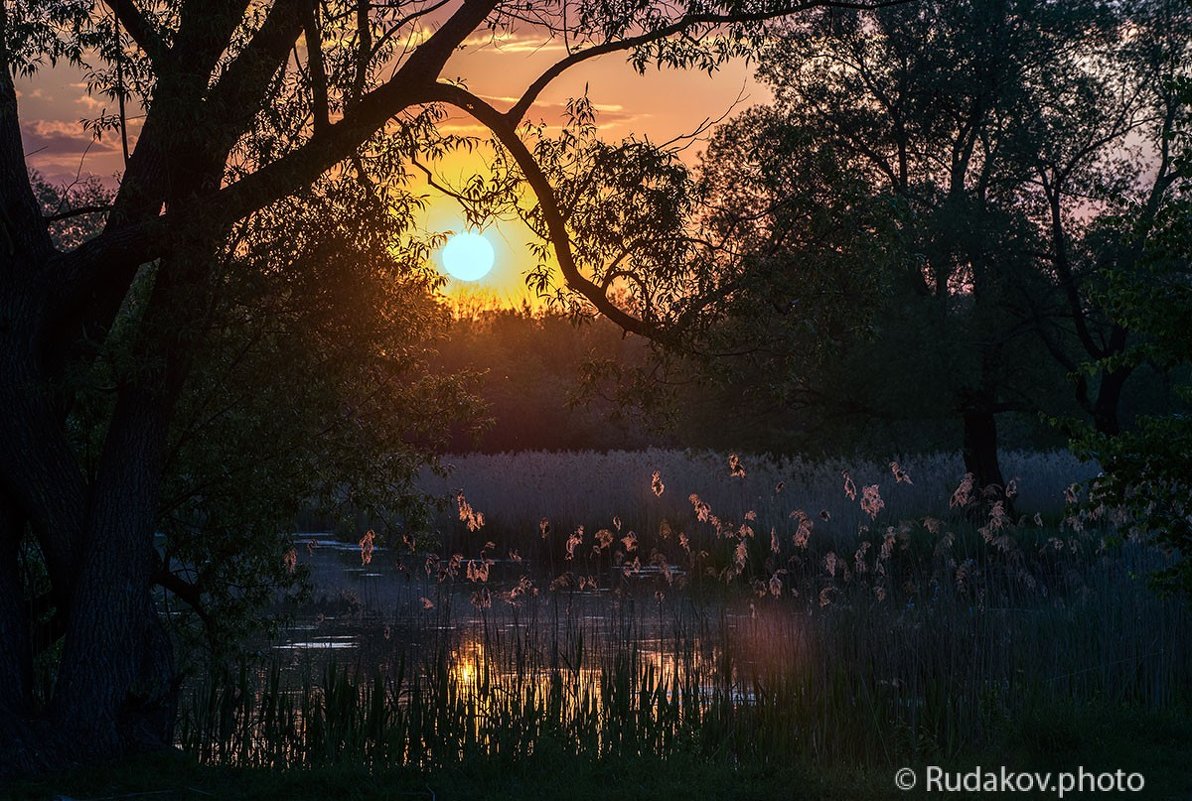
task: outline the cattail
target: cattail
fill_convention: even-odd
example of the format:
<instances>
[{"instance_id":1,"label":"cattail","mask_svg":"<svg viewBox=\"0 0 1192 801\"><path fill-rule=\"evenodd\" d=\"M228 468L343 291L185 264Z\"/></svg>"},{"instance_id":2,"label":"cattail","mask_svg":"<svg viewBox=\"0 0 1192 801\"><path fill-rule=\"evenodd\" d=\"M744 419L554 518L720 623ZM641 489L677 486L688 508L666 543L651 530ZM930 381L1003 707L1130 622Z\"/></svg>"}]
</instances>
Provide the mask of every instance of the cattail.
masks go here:
<instances>
[{"instance_id":1,"label":"cattail","mask_svg":"<svg viewBox=\"0 0 1192 801\"><path fill-rule=\"evenodd\" d=\"M880 558L883 562L889 560L892 555L892 553L896 537L893 527L888 527L887 531L884 537L880 552Z\"/></svg>"},{"instance_id":2,"label":"cattail","mask_svg":"<svg viewBox=\"0 0 1192 801\"><path fill-rule=\"evenodd\" d=\"M650 562L658 568L668 585L674 583L674 577L668 561L665 556L656 550L651 553Z\"/></svg>"},{"instance_id":3,"label":"cattail","mask_svg":"<svg viewBox=\"0 0 1192 801\"><path fill-rule=\"evenodd\" d=\"M476 512L466 499L462 490L457 493L456 497L459 513L459 519L466 524L466 526L471 533L477 531L483 526L485 521L482 513Z\"/></svg>"},{"instance_id":4,"label":"cattail","mask_svg":"<svg viewBox=\"0 0 1192 801\"><path fill-rule=\"evenodd\" d=\"M1010 524L1010 520L1008 514L1006 513L1003 501L998 501L990 508L989 523L990 528L994 531L1000 530Z\"/></svg>"},{"instance_id":5,"label":"cattail","mask_svg":"<svg viewBox=\"0 0 1192 801\"><path fill-rule=\"evenodd\" d=\"M954 492L949 503L950 508L954 508L967 506L971 502L975 478L972 473L966 473L960 484Z\"/></svg>"},{"instance_id":6,"label":"cattail","mask_svg":"<svg viewBox=\"0 0 1192 801\"><path fill-rule=\"evenodd\" d=\"M862 493L862 499L860 503L861 508L871 519L875 519L885 505L883 500L880 495L878 484L864 486Z\"/></svg>"},{"instance_id":7,"label":"cattail","mask_svg":"<svg viewBox=\"0 0 1192 801\"><path fill-rule=\"evenodd\" d=\"M842 474L844 481L843 489L846 496L851 500L856 500L856 486L848 471L842 471Z\"/></svg>"},{"instance_id":8,"label":"cattail","mask_svg":"<svg viewBox=\"0 0 1192 801\"><path fill-rule=\"evenodd\" d=\"M831 577L835 577L839 561L839 557L831 550L824 558L825 567L828 573Z\"/></svg>"},{"instance_id":9,"label":"cattail","mask_svg":"<svg viewBox=\"0 0 1192 801\"><path fill-rule=\"evenodd\" d=\"M573 559L577 547L582 543L584 531L582 524L576 530L568 539L566 543L566 559L569 560Z\"/></svg>"},{"instance_id":10,"label":"cattail","mask_svg":"<svg viewBox=\"0 0 1192 801\"><path fill-rule=\"evenodd\" d=\"M774 573L769 581L769 590L771 595L776 598L780 597L782 589L782 581L778 571Z\"/></svg>"},{"instance_id":11,"label":"cattail","mask_svg":"<svg viewBox=\"0 0 1192 801\"><path fill-rule=\"evenodd\" d=\"M793 537L795 547L800 548L806 548L813 526L813 521L801 510L796 510L791 513L790 517L798 521L797 529Z\"/></svg>"},{"instance_id":12,"label":"cattail","mask_svg":"<svg viewBox=\"0 0 1192 801\"><path fill-rule=\"evenodd\" d=\"M872 543L866 541L862 541L859 546L854 555L854 569L857 574L862 574L867 572L867 565L865 561L865 557Z\"/></svg>"},{"instance_id":13,"label":"cattail","mask_svg":"<svg viewBox=\"0 0 1192 801\"><path fill-rule=\"evenodd\" d=\"M746 472L736 452L729 455L728 464L731 477L742 478L746 477Z\"/></svg>"},{"instance_id":14,"label":"cattail","mask_svg":"<svg viewBox=\"0 0 1192 801\"><path fill-rule=\"evenodd\" d=\"M359 545L361 553L362 565L368 566L371 562L375 546L375 532L370 528L359 541Z\"/></svg>"},{"instance_id":15,"label":"cattail","mask_svg":"<svg viewBox=\"0 0 1192 801\"><path fill-rule=\"evenodd\" d=\"M483 560L469 560L467 564L466 575L467 580L478 583L487 583L489 576L489 571L492 561L487 559Z\"/></svg>"},{"instance_id":16,"label":"cattail","mask_svg":"<svg viewBox=\"0 0 1192 801\"><path fill-rule=\"evenodd\" d=\"M728 474L734 478L745 478L745 466L741 465L741 461L737 454L731 452L728 456Z\"/></svg>"}]
</instances>

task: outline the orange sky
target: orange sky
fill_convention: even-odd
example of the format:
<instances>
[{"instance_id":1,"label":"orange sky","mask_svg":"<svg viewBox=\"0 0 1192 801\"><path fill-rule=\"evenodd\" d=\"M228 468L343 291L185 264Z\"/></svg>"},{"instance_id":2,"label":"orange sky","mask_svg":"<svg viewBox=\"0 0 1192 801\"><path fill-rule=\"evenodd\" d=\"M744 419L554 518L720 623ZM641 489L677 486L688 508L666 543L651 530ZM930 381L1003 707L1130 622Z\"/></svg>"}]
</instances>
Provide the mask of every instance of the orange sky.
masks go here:
<instances>
[{"instance_id":1,"label":"orange sky","mask_svg":"<svg viewBox=\"0 0 1192 801\"><path fill-rule=\"evenodd\" d=\"M616 140L634 132L660 142L695 130L705 119L723 116L744 91L745 99L737 109L769 99L766 89L753 80L751 67L740 61L727 64L713 76L697 71L650 70L639 76L620 53L581 64L549 86L527 116L528 121L558 122L566 100L586 91L598 110L598 123L605 139ZM122 165L118 138L110 133L95 142L80 121L114 111L108 99L90 97L78 71L63 66L17 82L28 164L57 182L68 181L79 171L115 181ZM490 35L476 36L454 55L443 74L445 78L462 78L469 88L504 109L544 68L562 55L562 44L519 34L504 34L495 39ZM520 223L501 223L484 232L496 251L496 263L489 276L465 286L471 292L489 292L508 302L519 303L526 295L522 275L533 261L525 246L531 235ZM456 231L465 227L456 202L425 186L430 202L423 224L431 231ZM483 167L482 155L459 156L434 167L446 182L458 183ZM483 129L462 115L454 115L449 124L457 132L484 135ZM448 286L449 295L465 287L453 279ZM134 140L140 120L130 119L130 132ZM690 161L699 147L687 151Z\"/></svg>"}]
</instances>

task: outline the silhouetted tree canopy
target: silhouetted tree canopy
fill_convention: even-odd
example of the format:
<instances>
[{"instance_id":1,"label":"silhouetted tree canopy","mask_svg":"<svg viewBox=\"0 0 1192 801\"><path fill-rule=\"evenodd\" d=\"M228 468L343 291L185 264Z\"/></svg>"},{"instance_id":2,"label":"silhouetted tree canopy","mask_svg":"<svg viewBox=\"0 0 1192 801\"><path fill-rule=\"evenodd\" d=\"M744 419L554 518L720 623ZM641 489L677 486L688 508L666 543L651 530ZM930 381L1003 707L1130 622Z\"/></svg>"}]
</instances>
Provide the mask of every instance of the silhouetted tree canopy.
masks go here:
<instances>
[{"instance_id":1,"label":"silhouetted tree canopy","mask_svg":"<svg viewBox=\"0 0 1192 801\"><path fill-rule=\"evenodd\" d=\"M537 96L569 67L617 53L637 66L709 69L751 50L766 21L814 8L819 2L568 3L425 2L189 0L11 1L0 8L0 377L0 648L0 773L38 769L172 742L175 669L153 589L158 582L195 608L250 600L259 587L236 588L247 573L260 579L277 536L247 544L288 510L298 492L334 496L330 470L376 469L374 481L354 487L356 503L370 503L373 488L400 488L411 464L441 432L440 422L466 406L465 393L420 371L442 311L427 296L426 247L410 228L416 199L408 184L415 158L432 159L477 142L440 130L450 107L473 117L500 146L493 199L467 209L473 223L510 204L520 205L558 264L563 285L540 287L629 331L672 342L684 278L694 272L657 249L691 207L673 149L638 141L610 147L594 141L582 99L573 104L573 124L558 137L525 122ZM114 100L115 111L88 123L95 132L118 137L128 155L118 188L107 202L52 210L34 188L24 154L15 75L30 76L61 61L80 69L90 92ZM500 109L470 91L447 67L452 54L469 38L513 31L566 43L559 61L509 95L519 98ZM47 694L34 692L32 614L52 619L54 684ZM159 530L198 573L181 586L154 543ZM24 554L44 565L44 593L33 599L18 566ZM564 170L575 157L599 163L587 181L569 185ZM624 245L624 255L603 261L612 236ZM133 143L126 120L136 112L144 121ZM97 227L93 236L64 222L82 218ZM339 454L343 461L312 458L319 451ZM292 450L318 436L319 448ZM329 376L311 374L334 360Z\"/></svg>"}]
</instances>

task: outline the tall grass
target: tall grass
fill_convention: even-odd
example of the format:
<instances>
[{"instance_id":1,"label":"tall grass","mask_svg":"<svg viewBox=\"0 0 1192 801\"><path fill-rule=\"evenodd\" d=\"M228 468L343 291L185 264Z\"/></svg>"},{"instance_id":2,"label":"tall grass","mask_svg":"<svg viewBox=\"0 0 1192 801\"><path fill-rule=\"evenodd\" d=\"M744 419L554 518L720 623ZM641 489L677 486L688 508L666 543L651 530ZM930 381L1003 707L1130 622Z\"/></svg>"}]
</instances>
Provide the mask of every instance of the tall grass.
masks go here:
<instances>
[{"instance_id":1,"label":"tall grass","mask_svg":"<svg viewBox=\"0 0 1192 801\"><path fill-rule=\"evenodd\" d=\"M180 742L207 762L251 766L288 767L349 763L376 766L448 767L479 758L499 763L553 752L593 759L684 754L758 767L795 761L878 766L901 764L911 758L947 758L996 743L1005 732L1032 716L1102 709L1169 710L1190 709L1192 651L1187 607L1156 598L1137 577L1155 564L1142 548L1128 547L1113 557L1089 560L1078 582L1029 599L1013 587L1009 572L987 585L983 603L954 586L941 586L919 602L879 603L861 586L844 588L826 607L802 595L700 602L682 594L662 599L631 592L603 596L563 588L477 611L462 593L444 592L421 626L393 634L387 653L371 649L369 658L306 658L295 669L274 658L213 675L190 689L181 719Z\"/></svg>"},{"instance_id":2,"label":"tall grass","mask_svg":"<svg viewBox=\"0 0 1192 801\"><path fill-rule=\"evenodd\" d=\"M1063 487L1089 469L1062 455L1009 457L1006 464L1017 485L1018 515L958 480L959 462L946 458L881 466L778 464L654 451L641 453L467 457L440 488L465 493L441 522L447 550L426 553L413 538L386 546L404 582L415 582L407 604L360 635L356 659L308 654L295 665L273 656L212 672L189 688L181 714L180 743L209 763L289 768L342 763L447 767L478 758L499 762L554 752L594 759L685 754L734 764L779 765L795 759L878 766L905 764L909 758L947 758L990 745L1029 718L1099 709L1192 710L1192 621L1187 604L1152 594L1145 577L1166 559L1143 542L1120 537L1106 509L1063 517ZM372 537L364 538L360 558L374 559Z\"/></svg>"},{"instance_id":3,"label":"tall grass","mask_svg":"<svg viewBox=\"0 0 1192 801\"><path fill-rule=\"evenodd\" d=\"M835 529L855 532L858 525L868 522L864 513L841 493L841 472L848 471L858 486L877 484L883 489L889 517L911 518L938 513L966 472L959 454L913 455L899 461L914 483L896 485L887 463L842 460L810 461L797 457L778 459L743 456L744 476L729 477L726 454L655 449L641 451L527 452L504 454L472 454L444 457L450 471L445 477L425 470L417 483L423 492L448 499L461 489L472 506L484 513L490 533L534 537L541 517L547 515L556 530L607 527L615 514L636 531L656 531L663 520L679 525L693 517L688 495L696 493L722 516L739 519L752 509L765 529L781 523L796 508L815 516L825 510L833 517ZM1097 466L1079 461L1068 452L1005 452L1001 460L1006 481L1017 479L1020 509L1055 517L1063 511L1065 487L1096 474ZM440 533L458 538L461 533L450 508L436 520ZM667 491L655 498L650 480L657 470Z\"/></svg>"}]
</instances>

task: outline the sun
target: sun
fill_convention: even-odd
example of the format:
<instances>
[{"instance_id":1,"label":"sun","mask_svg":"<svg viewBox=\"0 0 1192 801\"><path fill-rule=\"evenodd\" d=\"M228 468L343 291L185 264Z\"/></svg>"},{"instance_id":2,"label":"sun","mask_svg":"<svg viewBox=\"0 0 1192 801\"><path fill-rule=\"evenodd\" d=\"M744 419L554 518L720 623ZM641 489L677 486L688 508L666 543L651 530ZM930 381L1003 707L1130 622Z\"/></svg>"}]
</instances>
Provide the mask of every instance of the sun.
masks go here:
<instances>
[{"instance_id":1,"label":"sun","mask_svg":"<svg viewBox=\"0 0 1192 801\"><path fill-rule=\"evenodd\" d=\"M483 234L469 231L456 234L449 237L441 252L441 259L443 267L450 276L462 281L476 281L488 274L494 266L495 254L493 246Z\"/></svg>"}]
</instances>

